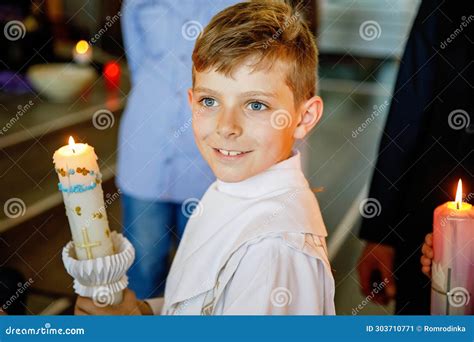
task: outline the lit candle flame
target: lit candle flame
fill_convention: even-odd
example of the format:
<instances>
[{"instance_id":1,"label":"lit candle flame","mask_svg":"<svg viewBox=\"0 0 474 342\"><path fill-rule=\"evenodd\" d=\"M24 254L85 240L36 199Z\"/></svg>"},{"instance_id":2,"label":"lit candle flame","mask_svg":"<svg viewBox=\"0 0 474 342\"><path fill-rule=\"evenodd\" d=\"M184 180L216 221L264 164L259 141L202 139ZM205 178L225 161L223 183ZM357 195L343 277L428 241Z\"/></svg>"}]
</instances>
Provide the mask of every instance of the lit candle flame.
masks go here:
<instances>
[{"instance_id":1,"label":"lit candle flame","mask_svg":"<svg viewBox=\"0 0 474 342\"><path fill-rule=\"evenodd\" d=\"M70 136L69 139L68 143L69 143L70 148L72 149L73 153L75 153L74 146L75 146L75 142L72 136Z\"/></svg>"},{"instance_id":2,"label":"lit candle flame","mask_svg":"<svg viewBox=\"0 0 474 342\"><path fill-rule=\"evenodd\" d=\"M75 48L77 53L81 54L85 54L89 49L89 45L86 40L81 40L78 42L77 43Z\"/></svg>"},{"instance_id":3,"label":"lit candle flame","mask_svg":"<svg viewBox=\"0 0 474 342\"><path fill-rule=\"evenodd\" d=\"M460 209L462 206L462 183L461 179L459 179L457 189L455 200L456 205L457 209Z\"/></svg>"}]
</instances>

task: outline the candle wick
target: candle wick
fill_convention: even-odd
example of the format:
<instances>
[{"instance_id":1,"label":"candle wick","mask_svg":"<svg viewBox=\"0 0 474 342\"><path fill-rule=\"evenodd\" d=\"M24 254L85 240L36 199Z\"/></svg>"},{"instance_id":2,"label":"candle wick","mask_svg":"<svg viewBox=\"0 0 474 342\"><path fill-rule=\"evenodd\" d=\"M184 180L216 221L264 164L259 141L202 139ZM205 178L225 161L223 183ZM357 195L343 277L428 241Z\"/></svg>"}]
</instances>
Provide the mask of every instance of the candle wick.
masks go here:
<instances>
[{"instance_id":1,"label":"candle wick","mask_svg":"<svg viewBox=\"0 0 474 342\"><path fill-rule=\"evenodd\" d=\"M460 209L460 205L459 202L456 202L456 206L458 210Z\"/></svg>"},{"instance_id":2,"label":"candle wick","mask_svg":"<svg viewBox=\"0 0 474 342\"><path fill-rule=\"evenodd\" d=\"M73 147L72 149L73 153L75 153L75 149Z\"/></svg>"}]
</instances>

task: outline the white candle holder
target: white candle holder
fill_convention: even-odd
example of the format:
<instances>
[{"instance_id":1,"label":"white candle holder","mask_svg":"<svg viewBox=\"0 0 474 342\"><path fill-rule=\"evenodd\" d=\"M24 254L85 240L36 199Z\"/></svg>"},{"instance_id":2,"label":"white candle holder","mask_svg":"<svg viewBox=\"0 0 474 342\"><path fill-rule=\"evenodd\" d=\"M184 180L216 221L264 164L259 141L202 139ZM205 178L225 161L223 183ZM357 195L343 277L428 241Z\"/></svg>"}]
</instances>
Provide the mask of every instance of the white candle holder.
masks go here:
<instances>
[{"instance_id":1,"label":"white candle holder","mask_svg":"<svg viewBox=\"0 0 474 342\"><path fill-rule=\"evenodd\" d=\"M121 303L123 290L128 286L128 278L125 274L132 264L135 257L135 250L131 243L121 234L112 231L111 236L114 248L116 253L112 255L85 260L77 260L73 243L71 240L63 249L62 254L63 262L67 271L74 279L74 289L77 294L86 297L92 298L95 304L100 307L117 304Z\"/></svg>"}]
</instances>

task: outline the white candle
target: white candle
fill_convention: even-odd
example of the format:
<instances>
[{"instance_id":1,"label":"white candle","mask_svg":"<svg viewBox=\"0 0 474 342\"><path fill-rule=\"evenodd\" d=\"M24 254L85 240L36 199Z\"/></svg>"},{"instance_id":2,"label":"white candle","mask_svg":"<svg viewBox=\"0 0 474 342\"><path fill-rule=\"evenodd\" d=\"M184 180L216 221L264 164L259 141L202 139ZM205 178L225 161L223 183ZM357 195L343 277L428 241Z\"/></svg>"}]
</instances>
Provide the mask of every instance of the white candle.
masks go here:
<instances>
[{"instance_id":1,"label":"white candle","mask_svg":"<svg viewBox=\"0 0 474 342\"><path fill-rule=\"evenodd\" d=\"M76 254L78 260L92 259L114 254L114 251L105 208L100 172L97 162L97 157L92 146L87 144L76 143L71 136L68 144L55 151L53 159L59 179L58 187L62 193Z\"/></svg>"},{"instance_id":2,"label":"white candle","mask_svg":"<svg viewBox=\"0 0 474 342\"><path fill-rule=\"evenodd\" d=\"M92 59L92 47L84 40L80 40L82 41L77 42L73 50L73 60L78 64L88 64Z\"/></svg>"}]
</instances>

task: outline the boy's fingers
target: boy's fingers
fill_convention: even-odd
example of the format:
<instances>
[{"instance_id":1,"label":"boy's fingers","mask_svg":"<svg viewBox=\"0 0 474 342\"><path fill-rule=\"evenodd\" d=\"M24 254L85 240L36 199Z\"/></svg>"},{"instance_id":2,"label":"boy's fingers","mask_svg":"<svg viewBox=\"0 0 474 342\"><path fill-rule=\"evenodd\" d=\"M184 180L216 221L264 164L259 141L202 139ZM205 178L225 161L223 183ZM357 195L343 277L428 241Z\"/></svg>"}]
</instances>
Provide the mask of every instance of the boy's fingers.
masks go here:
<instances>
[{"instance_id":1,"label":"boy's fingers","mask_svg":"<svg viewBox=\"0 0 474 342\"><path fill-rule=\"evenodd\" d=\"M86 314L102 315L107 314L107 307L101 307L96 305L92 299L85 297L79 296L76 302L76 306L79 307L77 308Z\"/></svg>"},{"instance_id":2,"label":"boy's fingers","mask_svg":"<svg viewBox=\"0 0 474 342\"><path fill-rule=\"evenodd\" d=\"M76 304L74 308L74 315L88 315L88 313L81 309L77 304L77 301Z\"/></svg>"},{"instance_id":3,"label":"boy's fingers","mask_svg":"<svg viewBox=\"0 0 474 342\"><path fill-rule=\"evenodd\" d=\"M137 301L135 293L131 290L127 288L123 291L123 302L133 301Z\"/></svg>"},{"instance_id":4,"label":"boy's fingers","mask_svg":"<svg viewBox=\"0 0 474 342\"><path fill-rule=\"evenodd\" d=\"M422 248L422 252L425 257L432 259L434 255L433 254L433 249L429 246L427 244L423 244Z\"/></svg>"},{"instance_id":5,"label":"boy's fingers","mask_svg":"<svg viewBox=\"0 0 474 342\"><path fill-rule=\"evenodd\" d=\"M426 257L424 256L425 255L421 256L421 264L424 266L430 266L431 264L431 259Z\"/></svg>"},{"instance_id":6,"label":"boy's fingers","mask_svg":"<svg viewBox=\"0 0 474 342\"><path fill-rule=\"evenodd\" d=\"M432 233L428 233L430 234L427 234L425 238L425 242L427 245L431 247L433 244L433 237Z\"/></svg>"},{"instance_id":7,"label":"boy's fingers","mask_svg":"<svg viewBox=\"0 0 474 342\"><path fill-rule=\"evenodd\" d=\"M74 315L80 316L82 315L86 316L84 315L88 315L88 314L76 307L74 313Z\"/></svg>"},{"instance_id":8,"label":"boy's fingers","mask_svg":"<svg viewBox=\"0 0 474 342\"><path fill-rule=\"evenodd\" d=\"M430 277L431 268L428 266L423 266L422 269L422 274L423 272L426 276Z\"/></svg>"}]
</instances>

